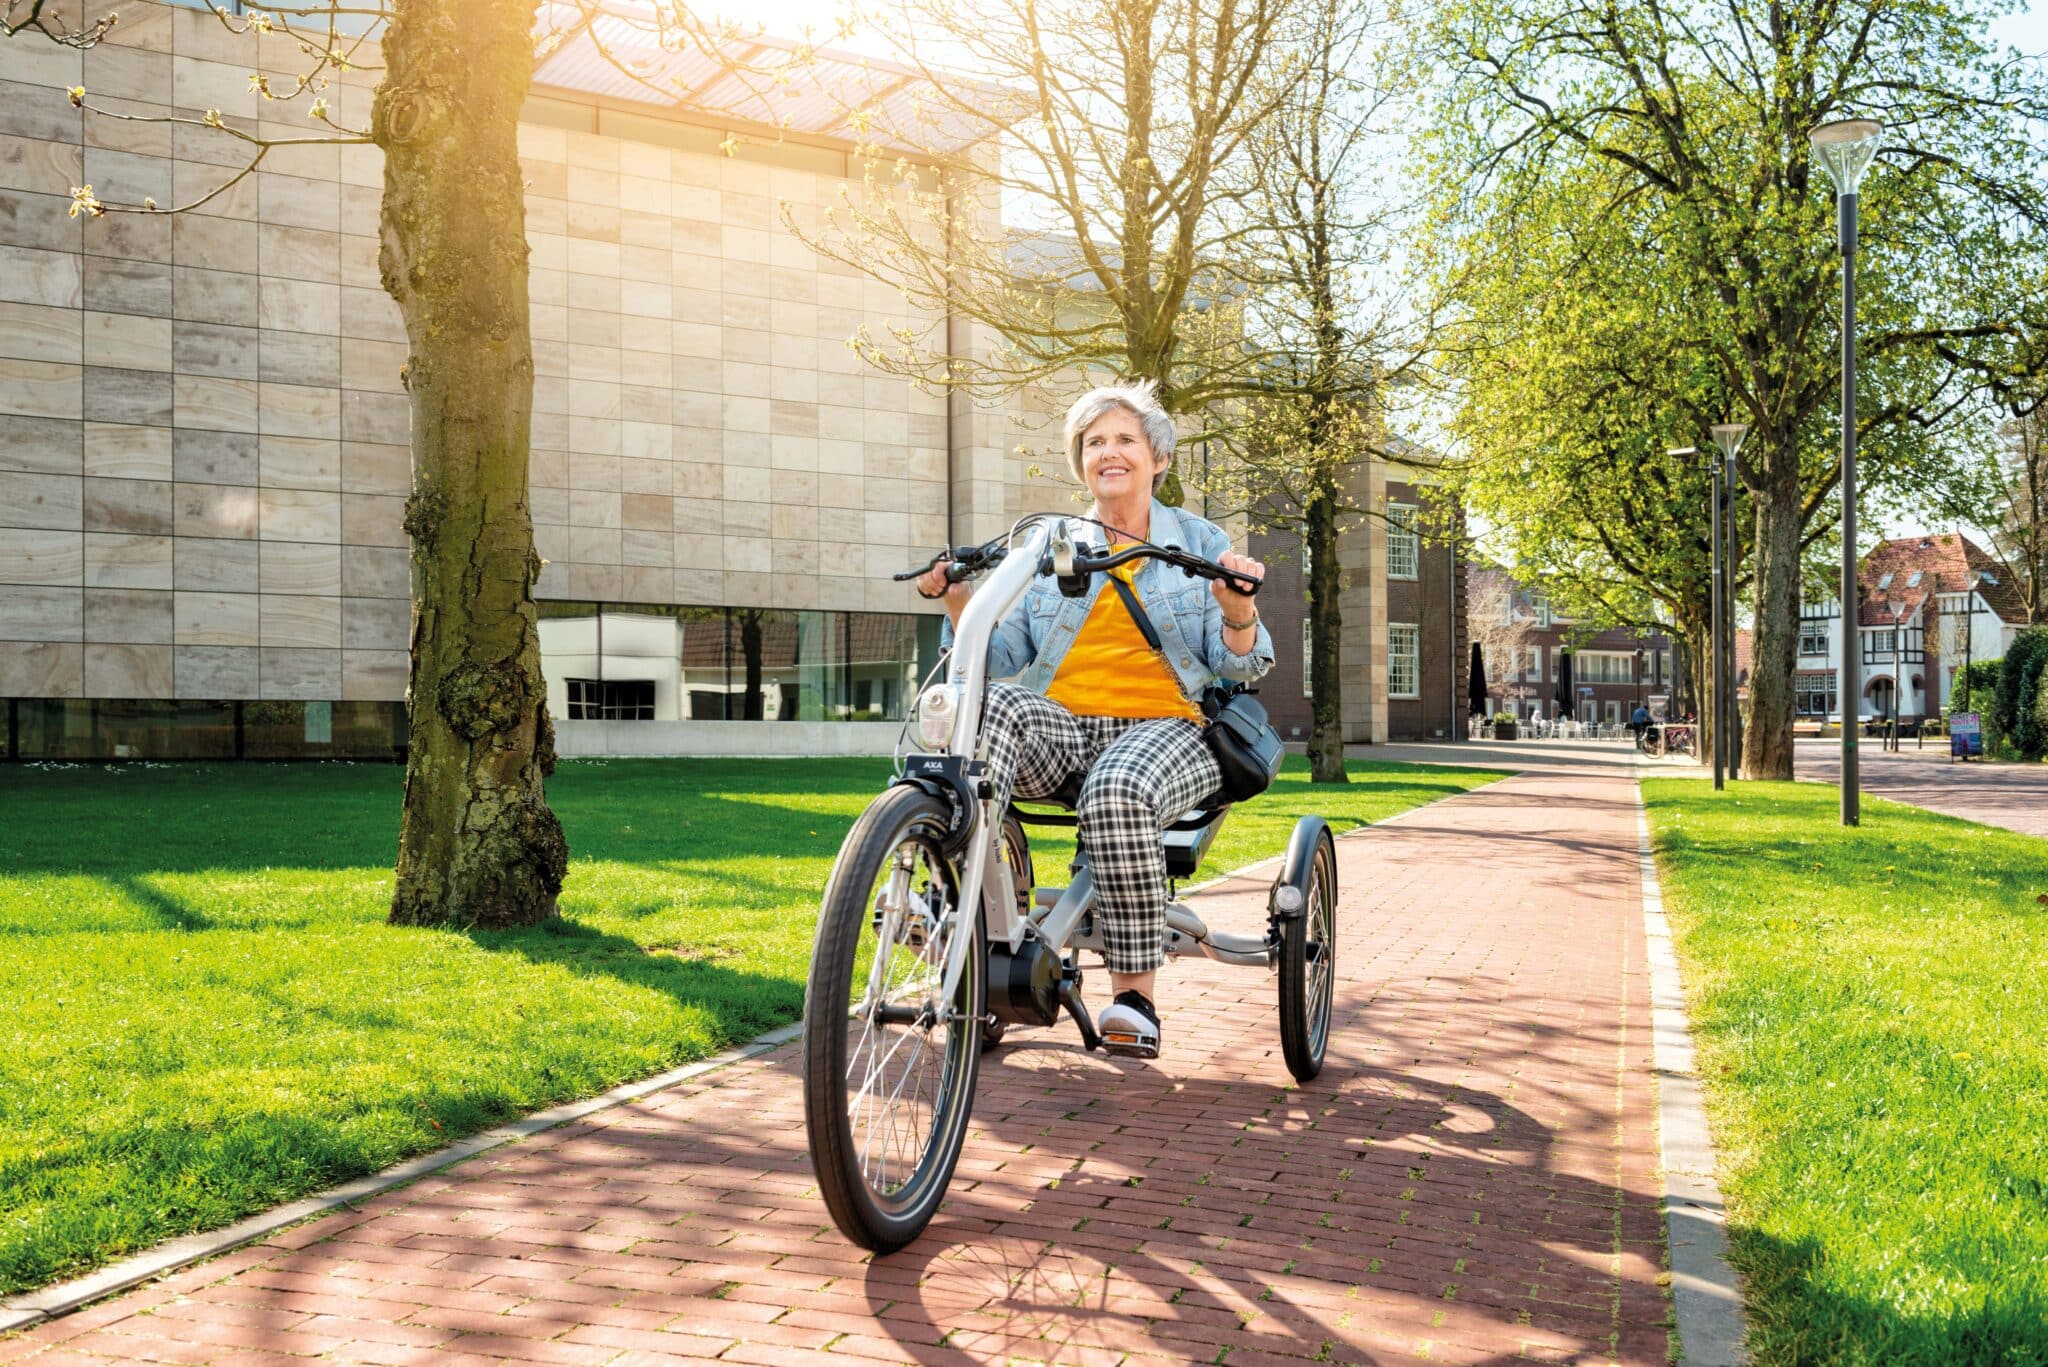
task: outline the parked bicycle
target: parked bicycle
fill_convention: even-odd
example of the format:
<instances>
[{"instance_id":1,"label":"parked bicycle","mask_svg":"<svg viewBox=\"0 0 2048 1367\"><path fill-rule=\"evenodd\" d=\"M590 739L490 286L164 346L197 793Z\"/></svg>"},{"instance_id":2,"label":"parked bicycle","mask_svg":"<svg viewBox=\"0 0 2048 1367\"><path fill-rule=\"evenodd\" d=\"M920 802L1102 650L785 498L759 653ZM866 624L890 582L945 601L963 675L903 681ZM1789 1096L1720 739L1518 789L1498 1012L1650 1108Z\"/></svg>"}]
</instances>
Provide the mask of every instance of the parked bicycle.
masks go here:
<instances>
[{"instance_id":1,"label":"parked bicycle","mask_svg":"<svg viewBox=\"0 0 2048 1367\"><path fill-rule=\"evenodd\" d=\"M881 1253L898 1249L921 1234L944 1197L962 1148L982 1054L1014 1027L1050 1027L1066 1016L1090 1051L1104 1044L1084 999L1082 954L1104 951L1087 849L1079 850L1066 888L1034 888L1027 825L1074 825L1072 789L1051 800L1052 811L997 807L978 744L988 683L987 651L996 627L1040 574L1056 574L1069 596L1085 593L1093 575L1142 558L1157 559L1202 579L1230 578L1254 593L1257 581L1178 547L1142 543L1113 552L1076 545L1067 519L1034 515L991 543L947 551L949 581L990 574L962 613L945 680L922 691L912 721L920 747L849 831L827 882L807 988L803 1043L805 1117L812 1160L826 1208L848 1239ZM1298 821L1268 896L1264 934L1234 934L1212 929L1185 903L1168 899L1164 953L1276 972L1282 1055L1296 1080L1316 1077L1325 1059L1333 1006L1337 880L1334 844L1323 820L1310 815ZM1198 803L1161 833L1168 878L1181 881L1194 875L1230 808L1220 793Z\"/></svg>"},{"instance_id":2,"label":"parked bicycle","mask_svg":"<svg viewBox=\"0 0 2048 1367\"><path fill-rule=\"evenodd\" d=\"M1693 755L1696 747L1696 727L1686 723L1653 723L1641 730L1637 737L1637 748L1646 756L1657 758L1670 754Z\"/></svg>"}]
</instances>

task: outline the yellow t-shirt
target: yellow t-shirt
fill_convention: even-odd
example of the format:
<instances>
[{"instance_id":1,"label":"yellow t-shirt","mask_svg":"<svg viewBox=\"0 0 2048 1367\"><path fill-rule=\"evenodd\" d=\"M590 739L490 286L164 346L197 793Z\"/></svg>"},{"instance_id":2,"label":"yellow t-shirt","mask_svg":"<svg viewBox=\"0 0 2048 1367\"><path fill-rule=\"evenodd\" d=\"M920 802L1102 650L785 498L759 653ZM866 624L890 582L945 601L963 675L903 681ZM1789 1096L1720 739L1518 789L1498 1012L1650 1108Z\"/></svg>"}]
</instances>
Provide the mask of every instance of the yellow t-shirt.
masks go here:
<instances>
[{"instance_id":1,"label":"yellow t-shirt","mask_svg":"<svg viewBox=\"0 0 2048 1367\"><path fill-rule=\"evenodd\" d=\"M1105 585L1056 673L1046 695L1077 716L1201 719L1201 710L1183 692L1166 659L1148 644L1114 586ZM1141 562L1133 562L1109 571L1130 584Z\"/></svg>"}]
</instances>

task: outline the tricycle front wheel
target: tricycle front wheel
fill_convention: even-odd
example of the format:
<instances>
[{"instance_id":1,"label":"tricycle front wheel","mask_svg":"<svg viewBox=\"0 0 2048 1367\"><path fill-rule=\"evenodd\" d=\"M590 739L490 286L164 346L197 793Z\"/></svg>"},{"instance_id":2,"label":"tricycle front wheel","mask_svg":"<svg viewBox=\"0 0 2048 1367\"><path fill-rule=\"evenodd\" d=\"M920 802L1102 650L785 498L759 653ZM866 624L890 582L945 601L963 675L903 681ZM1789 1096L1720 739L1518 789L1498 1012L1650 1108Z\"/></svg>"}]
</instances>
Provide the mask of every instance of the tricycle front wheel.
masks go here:
<instances>
[{"instance_id":1,"label":"tricycle front wheel","mask_svg":"<svg viewBox=\"0 0 2048 1367\"><path fill-rule=\"evenodd\" d=\"M960 1155L978 1072L986 970L980 922L961 924L958 870L943 848L950 813L943 803L916 787L896 787L871 804L849 834L827 885L807 987L803 1036L804 1104L811 1159L827 1209L843 1234L855 1243L883 1254L915 1240L938 1210ZM961 934L970 936L966 969L950 1001L938 1001L951 944Z\"/></svg>"}]
</instances>

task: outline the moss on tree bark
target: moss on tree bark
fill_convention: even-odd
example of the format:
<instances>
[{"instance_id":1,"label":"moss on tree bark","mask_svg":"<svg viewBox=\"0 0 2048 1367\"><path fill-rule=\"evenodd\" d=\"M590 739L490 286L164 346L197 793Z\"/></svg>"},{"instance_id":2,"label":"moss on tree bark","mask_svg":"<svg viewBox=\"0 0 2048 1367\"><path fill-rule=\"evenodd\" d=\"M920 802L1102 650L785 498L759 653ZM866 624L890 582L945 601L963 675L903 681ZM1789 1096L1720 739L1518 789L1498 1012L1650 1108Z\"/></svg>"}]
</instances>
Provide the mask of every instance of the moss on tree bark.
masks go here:
<instances>
[{"instance_id":1,"label":"moss on tree bark","mask_svg":"<svg viewBox=\"0 0 2048 1367\"><path fill-rule=\"evenodd\" d=\"M539 568L527 495L532 378L523 182L517 154L517 124L533 65L533 0L394 0L383 52L387 70L373 106L373 135L386 156L380 258L383 284L401 308L410 348L406 374L412 410L413 488L406 509L415 605L409 698L411 734L392 921L403 924L495 927L533 924L553 916L566 867L567 843L543 792L553 755L532 590Z\"/></svg>"}]
</instances>

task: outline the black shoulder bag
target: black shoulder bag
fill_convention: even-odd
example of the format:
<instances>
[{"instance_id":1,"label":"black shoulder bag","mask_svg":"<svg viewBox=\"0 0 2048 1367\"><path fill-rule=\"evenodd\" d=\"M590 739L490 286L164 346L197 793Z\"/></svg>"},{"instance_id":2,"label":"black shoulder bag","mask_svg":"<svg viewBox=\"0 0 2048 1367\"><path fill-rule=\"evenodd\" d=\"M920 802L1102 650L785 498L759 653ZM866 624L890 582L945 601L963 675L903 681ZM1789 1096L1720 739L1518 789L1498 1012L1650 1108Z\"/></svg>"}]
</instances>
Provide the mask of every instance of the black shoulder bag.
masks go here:
<instances>
[{"instance_id":1,"label":"black shoulder bag","mask_svg":"<svg viewBox=\"0 0 2048 1367\"><path fill-rule=\"evenodd\" d=\"M1220 790L1230 802L1242 802L1265 791L1276 776L1284 759L1284 745L1263 708L1243 684L1217 684L1205 689L1199 705L1208 721L1203 737L1217 760L1221 776ZM1131 588L1120 577L1110 573L1109 579L1148 645L1164 657L1159 634Z\"/></svg>"}]
</instances>

